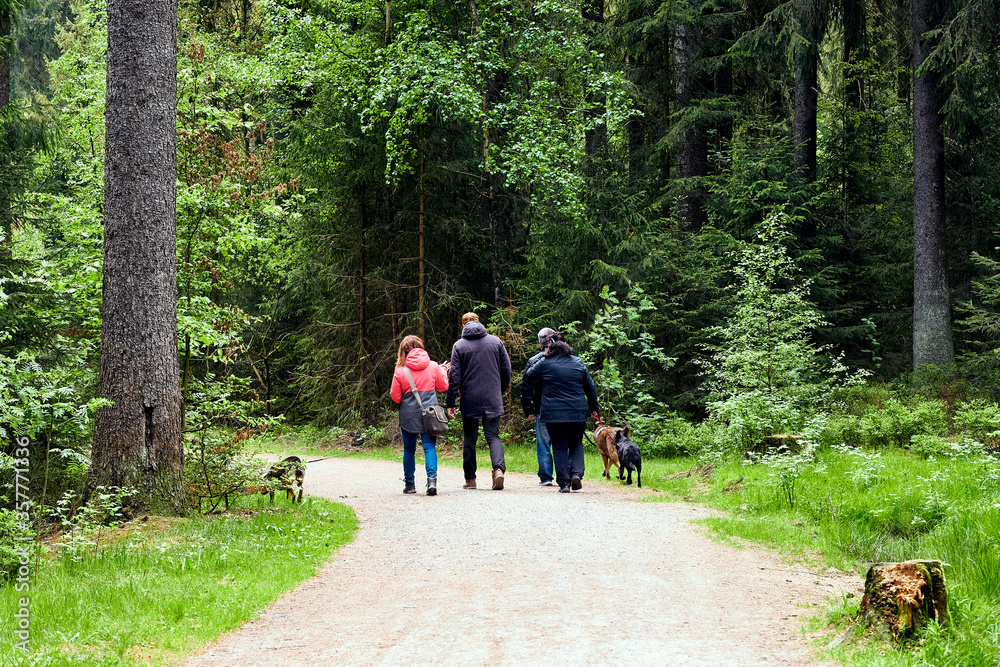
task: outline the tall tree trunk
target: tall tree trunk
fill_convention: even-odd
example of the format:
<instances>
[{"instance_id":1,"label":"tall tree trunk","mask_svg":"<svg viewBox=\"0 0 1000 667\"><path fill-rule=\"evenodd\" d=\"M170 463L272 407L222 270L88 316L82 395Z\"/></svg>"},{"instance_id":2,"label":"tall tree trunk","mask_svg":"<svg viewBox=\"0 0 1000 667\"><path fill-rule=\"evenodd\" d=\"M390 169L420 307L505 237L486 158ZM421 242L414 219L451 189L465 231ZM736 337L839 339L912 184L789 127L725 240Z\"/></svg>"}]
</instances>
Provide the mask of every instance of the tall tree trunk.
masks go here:
<instances>
[{"instance_id":1,"label":"tall tree trunk","mask_svg":"<svg viewBox=\"0 0 1000 667\"><path fill-rule=\"evenodd\" d=\"M367 311L367 233L368 224L367 203L367 189L363 184L359 191L360 209L359 279L359 327L358 331L359 357L364 360L367 356L367 328L368 324Z\"/></svg>"},{"instance_id":2,"label":"tall tree trunk","mask_svg":"<svg viewBox=\"0 0 1000 667\"><path fill-rule=\"evenodd\" d=\"M794 165L797 172L808 182L815 182L817 171L817 147L818 65L818 50L815 42L798 47L795 56L794 125L795 155Z\"/></svg>"},{"instance_id":3,"label":"tall tree trunk","mask_svg":"<svg viewBox=\"0 0 1000 667\"><path fill-rule=\"evenodd\" d=\"M88 489L102 486L136 487L140 493L129 502L128 510L182 513L188 508L182 480L181 403L177 341L176 230L176 68L177 0L150 3L144 0L109 0L107 7L108 24L103 299L99 394L114 404L97 411Z\"/></svg>"},{"instance_id":4,"label":"tall tree trunk","mask_svg":"<svg viewBox=\"0 0 1000 667\"><path fill-rule=\"evenodd\" d=\"M385 9L385 42L386 46L390 45L392 41L392 35L391 31L392 27L391 6L391 0L386 0Z\"/></svg>"},{"instance_id":5,"label":"tall tree trunk","mask_svg":"<svg viewBox=\"0 0 1000 667\"><path fill-rule=\"evenodd\" d=\"M727 58L716 69L714 73L714 93L719 98L727 98L733 95L733 85L734 77L732 60ZM718 57L724 57L732 44L733 34L731 24L727 23L716 31L713 41L713 56ZM731 144L733 133L733 122L732 117L728 115L717 123L717 135L716 142L719 150L726 150Z\"/></svg>"},{"instance_id":6,"label":"tall tree trunk","mask_svg":"<svg viewBox=\"0 0 1000 667\"><path fill-rule=\"evenodd\" d=\"M941 119L940 73L920 69L935 45L925 34L941 25L946 13L947 2L943 0L914 0L912 24L913 34L913 178L914 200L914 281L913 322L913 368L925 364L946 364L954 361L954 353L950 314L950 302L946 266L945 171L944 143Z\"/></svg>"},{"instance_id":7,"label":"tall tree trunk","mask_svg":"<svg viewBox=\"0 0 1000 667\"><path fill-rule=\"evenodd\" d=\"M844 29L844 46L843 57L845 68L846 83L845 87L846 101L849 107L856 111L860 111L864 104L864 80L854 69L858 62L864 60L864 39L866 20L864 0L842 0L842 10Z\"/></svg>"},{"instance_id":8,"label":"tall tree trunk","mask_svg":"<svg viewBox=\"0 0 1000 667\"><path fill-rule=\"evenodd\" d=\"M6 42L10 38L12 25L11 16L6 11L0 11L0 110L7 106L10 100L11 81L10 56L12 49Z\"/></svg>"},{"instance_id":9,"label":"tall tree trunk","mask_svg":"<svg viewBox=\"0 0 1000 667\"><path fill-rule=\"evenodd\" d=\"M606 125L602 124L587 132L585 142L585 151L588 156L594 155L606 145L607 141L607 129ZM605 4L604 0L584 0L582 8L582 17L586 20L599 24L604 24L604 10Z\"/></svg>"},{"instance_id":10,"label":"tall tree trunk","mask_svg":"<svg viewBox=\"0 0 1000 667\"><path fill-rule=\"evenodd\" d=\"M690 107L698 97L703 96L706 91L705 78L698 70L698 61L702 55L703 37L698 27L681 24L676 27L675 51L676 71L676 99L681 108ZM680 180L708 176L708 145L706 134L697 123L687 129L677 146L677 175ZM701 229L707 221L700 186L686 182L679 202L679 216L683 230L693 232Z\"/></svg>"},{"instance_id":11,"label":"tall tree trunk","mask_svg":"<svg viewBox=\"0 0 1000 667\"><path fill-rule=\"evenodd\" d=\"M0 111L4 110L10 102L11 76L10 65L10 59L11 47L5 43L10 36L12 24L10 14L0 11ZM0 246L0 258L11 258L13 253L11 205L9 200L5 198L0 198L0 232L3 236ZM0 131L5 131L4 127L0 127Z\"/></svg>"},{"instance_id":12,"label":"tall tree trunk","mask_svg":"<svg viewBox=\"0 0 1000 667\"><path fill-rule=\"evenodd\" d=\"M645 153L645 129L642 115L635 115L630 118L627 124L627 130L629 154L629 171L630 183L637 184L642 174L643 164Z\"/></svg>"},{"instance_id":13,"label":"tall tree trunk","mask_svg":"<svg viewBox=\"0 0 1000 667\"><path fill-rule=\"evenodd\" d=\"M418 220L418 271L419 275L418 290L419 337L426 342L426 282L425 259L425 228L424 223L425 201L424 172L424 144L422 136L421 139L419 162L419 171L418 194L419 203ZM423 128L420 133L423 135Z\"/></svg>"}]
</instances>

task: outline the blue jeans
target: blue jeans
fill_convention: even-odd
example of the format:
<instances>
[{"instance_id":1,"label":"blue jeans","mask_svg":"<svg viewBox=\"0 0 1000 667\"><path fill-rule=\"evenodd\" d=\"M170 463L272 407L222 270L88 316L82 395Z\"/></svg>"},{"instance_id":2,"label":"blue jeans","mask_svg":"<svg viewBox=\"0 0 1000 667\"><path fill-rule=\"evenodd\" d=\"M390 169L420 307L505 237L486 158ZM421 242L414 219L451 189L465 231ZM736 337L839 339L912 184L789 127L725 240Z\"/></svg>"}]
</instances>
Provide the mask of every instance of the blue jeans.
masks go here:
<instances>
[{"instance_id":1,"label":"blue jeans","mask_svg":"<svg viewBox=\"0 0 1000 667\"><path fill-rule=\"evenodd\" d=\"M404 479L408 483L414 480L415 472L415 464L416 442L420 434L425 457L425 465L427 477L437 477L437 469L436 437L425 434L412 433L401 429L401 435L403 442L403 457Z\"/></svg>"},{"instance_id":2,"label":"blue jeans","mask_svg":"<svg viewBox=\"0 0 1000 667\"><path fill-rule=\"evenodd\" d=\"M542 482L551 482L553 479L553 460L551 450L551 443L548 431L545 425L536 417L535 422L536 444L536 451L538 463L538 476Z\"/></svg>"}]
</instances>

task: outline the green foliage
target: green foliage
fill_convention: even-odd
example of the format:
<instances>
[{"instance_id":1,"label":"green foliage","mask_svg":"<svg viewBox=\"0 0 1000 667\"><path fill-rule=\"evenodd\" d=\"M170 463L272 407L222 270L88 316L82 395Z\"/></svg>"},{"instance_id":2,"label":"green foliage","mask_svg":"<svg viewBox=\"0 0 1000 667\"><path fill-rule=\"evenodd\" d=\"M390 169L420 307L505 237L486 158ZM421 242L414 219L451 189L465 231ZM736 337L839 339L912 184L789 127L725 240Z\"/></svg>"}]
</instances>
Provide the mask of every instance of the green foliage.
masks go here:
<instances>
[{"instance_id":1,"label":"green foliage","mask_svg":"<svg viewBox=\"0 0 1000 667\"><path fill-rule=\"evenodd\" d=\"M956 406L953 420L955 429L962 433L968 434L969 437L995 451L1000 447L1000 405L981 399L974 399Z\"/></svg>"},{"instance_id":2,"label":"green foliage","mask_svg":"<svg viewBox=\"0 0 1000 667\"><path fill-rule=\"evenodd\" d=\"M122 510L126 499L136 494L136 489L98 486L87 497L85 503L78 494L72 491L65 492L61 498L52 505L43 508L44 513L59 525L60 535L57 544L61 556L73 561L80 561L87 554L101 546L101 539L114 531L109 531L123 522L124 518Z\"/></svg>"},{"instance_id":3,"label":"green foliage","mask_svg":"<svg viewBox=\"0 0 1000 667\"><path fill-rule=\"evenodd\" d=\"M255 491L267 469L267 464L263 460L255 458L245 451L247 439L256 433L254 429L247 429L224 435L209 432L192 439L185 448L184 471L184 481L192 506L205 515L218 511L223 503L225 511L229 509L231 503L241 496Z\"/></svg>"},{"instance_id":4,"label":"green foliage","mask_svg":"<svg viewBox=\"0 0 1000 667\"><path fill-rule=\"evenodd\" d=\"M649 331L649 313L656 308L640 287L632 286L625 298L620 300L606 285L599 296L604 305L595 316L593 324L584 332L578 332L579 321L562 326L573 342L579 341L578 354L590 370L598 390L599 401L605 409L630 419L660 406L644 388L649 386L648 372L669 368L675 361L666 356L661 348L654 345L653 335Z\"/></svg>"},{"instance_id":5,"label":"green foliage","mask_svg":"<svg viewBox=\"0 0 1000 667\"><path fill-rule=\"evenodd\" d=\"M773 213L760 228L757 244L743 244L733 269L737 279L735 312L725 325L712 328L716 341L704 346L710 357L701 361L706 377L710 417L727 425L730 437L741 451L747 451L763 436L780 433L805 435L805 429L817 430L817 419L822 420L822 411L830 401L832 389L839 383L859 378L850 378L839 357L832 358L829 346L817 346L813 341L814 332L824 324L822 316L808 300L810 281L799 277L796 267L784 244L788 237L786 216Z\"/></svg>"},{"instance_id":6,"label":"green foliage","mask_svg":"<svg viewBox=\"0 0 1000 667\"><path fill-rule=\"evenodd\" d=\"M15 578L21 565L22 549L33 555L35 548L33 541L37 535L29 523L23 521L15 510L0 507L0 585L4 585Z\"/></svg>"}]
</instances>

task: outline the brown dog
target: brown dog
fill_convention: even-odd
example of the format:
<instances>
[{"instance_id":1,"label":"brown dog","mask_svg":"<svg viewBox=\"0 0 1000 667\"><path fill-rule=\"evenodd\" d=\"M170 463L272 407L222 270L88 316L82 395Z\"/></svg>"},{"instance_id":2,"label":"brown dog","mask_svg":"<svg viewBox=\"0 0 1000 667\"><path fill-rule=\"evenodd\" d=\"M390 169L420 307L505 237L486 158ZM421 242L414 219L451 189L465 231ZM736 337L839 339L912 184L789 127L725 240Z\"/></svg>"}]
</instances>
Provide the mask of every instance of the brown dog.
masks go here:
<instances>
[{"instance_id":1,"label":"brown dog","mask_svg":"<svg viewBox=\"0 0 1000 667\"><path fill-rule=\"evenodd\" d=\"M609 470L612 464L618 469L618 477L621 478L621 465L619 461L616 445L616 440L619 433L624 433L627 438L629 434L629 427L613 427L602 425L597 427L593 433L595 442L604 462L605 469L601 476L610 478Z\"/></svg>"},{"instance_id":2,"label":"brown dog","mask_svg":"<svg viewBox=\"0 0 1000 667\"><path fill-rule=\"evenodd\" d=\"M302 503L304 476L306 464L299 457L290 456L273 465L264 478L264 486L260 489L260 494L270 494L270 504L274 504L275 491L286 491L286 498L294 502Z\"/></svg>"}]
</instances>

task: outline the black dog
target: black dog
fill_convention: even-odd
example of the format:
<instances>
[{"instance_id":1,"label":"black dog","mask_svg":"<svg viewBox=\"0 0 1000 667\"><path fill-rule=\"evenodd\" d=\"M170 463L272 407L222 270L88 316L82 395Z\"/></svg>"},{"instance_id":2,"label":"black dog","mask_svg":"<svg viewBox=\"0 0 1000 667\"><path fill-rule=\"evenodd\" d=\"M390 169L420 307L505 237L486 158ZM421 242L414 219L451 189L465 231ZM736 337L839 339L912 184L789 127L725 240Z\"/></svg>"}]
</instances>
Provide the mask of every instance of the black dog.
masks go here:
<instances>
[{"instance_id":1,"label":"black dog","mask_svg":"<svg viewBox=\"0 0 1000 667\"><path fill-rule=\"evenodd\" d=\"M615 439L615 444L620 464L619 473L619 479L624 479L624 470L628 470L628 477L626 483L632 485L632 474L634 470L637 475L637 486L641 489L641 453L638 445L629 439L623 431L619 431Z\"/></svg>"},{"instance_id":2,"label":"black dog","mask_svg":"<svg viewBox=\"0 0 1000 667\"><path fill-rule=\"evenodd\" d=\"M261 494L270 493L270 503L273 504L275 491L286 490L286 498L295 502L302 503L303 493L304 474L306 465L298 456L290 456L273 465L264 477L264 485L261 489Z\"/></svg>"}]
</instances>

